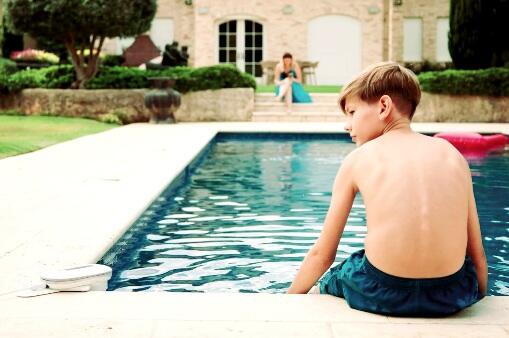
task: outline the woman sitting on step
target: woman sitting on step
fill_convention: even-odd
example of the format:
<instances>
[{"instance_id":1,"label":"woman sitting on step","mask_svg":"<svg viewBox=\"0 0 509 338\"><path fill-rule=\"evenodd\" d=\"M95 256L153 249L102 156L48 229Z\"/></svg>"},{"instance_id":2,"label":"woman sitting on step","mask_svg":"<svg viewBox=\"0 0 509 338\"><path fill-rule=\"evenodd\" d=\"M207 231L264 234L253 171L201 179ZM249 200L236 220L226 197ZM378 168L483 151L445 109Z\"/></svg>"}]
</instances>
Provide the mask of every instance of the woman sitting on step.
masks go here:
<instances>
[{"instance_id":1,"label":"woman sitting on step","mask_svg":"<svg viewBox=\"0 0 509 338\"><path fill-rule=\"evenodd\" d=\"M275 74L274 81L276 85L276 93L278 101L285 101L286 105L286 111L291 113L292 102L299 103L311 103L312 101L311 97L304 89L302 85L302 77L301 70L297 63L293 61L293 56L289 53L285 53L282 58L282 61L276 65L274 73Z\"/></svg>"}]
</instances>

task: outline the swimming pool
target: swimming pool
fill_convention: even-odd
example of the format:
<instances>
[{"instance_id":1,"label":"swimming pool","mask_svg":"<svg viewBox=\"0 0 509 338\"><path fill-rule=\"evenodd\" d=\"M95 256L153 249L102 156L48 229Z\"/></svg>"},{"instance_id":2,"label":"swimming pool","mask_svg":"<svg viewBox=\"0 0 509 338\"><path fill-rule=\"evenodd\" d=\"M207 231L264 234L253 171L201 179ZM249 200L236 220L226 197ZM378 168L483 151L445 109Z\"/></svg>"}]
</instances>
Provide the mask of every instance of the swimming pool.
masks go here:
<instances>
[{"instance_id":1,"label":"swimming pool","mask_svg":"<svg viewBox=\"0 0 509 338\"><path fill-rule=\"evenodd\" d=\"M112 249L102 258L101 263L112 266L114 273L108 290L131 291L157 290L174 291L239 292L285 292L307 251L318 235L329 204L331 184L342 159L356 146L343 134L231 134L221 133L209 146L165 192L154 201ZM509 295L509 164L509 151L470 163L490 273L490 295ZM357 195L335 261L340 262L352 252L362 248L365 235L365 212L362 200Z\"/></svg>"}]
</instances>

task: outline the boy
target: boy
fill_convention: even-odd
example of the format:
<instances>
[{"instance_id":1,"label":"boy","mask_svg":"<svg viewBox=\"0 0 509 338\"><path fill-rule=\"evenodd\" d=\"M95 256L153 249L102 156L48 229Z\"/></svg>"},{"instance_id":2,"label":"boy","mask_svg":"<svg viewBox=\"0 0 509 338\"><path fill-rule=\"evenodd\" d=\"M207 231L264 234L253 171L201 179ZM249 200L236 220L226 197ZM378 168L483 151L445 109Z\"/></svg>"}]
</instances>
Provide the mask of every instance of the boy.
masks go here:
<instances>
[{"instance_id":1,"label":"boy","mask_svg":"<svg viewBox=\"0 0 509 338\"><path fill-rule=\"evenodd\" d=\"M293 293L307 293L334 261L341 236L356 193L360 192L366 207L368 233L365 240L365 249L354 253L341 264L331 269L320 282L319 292L344 298L352 308L380 314L410 316L440 316L452 314L475 303L487 293L487 265L481 238L480 227L473 192L470 170L463 156L446 141L412 132L410 122L420 99L420 90L417 78L411 71L393 62L385 62L371 66L345 87L340 96L339 103L347 118L345 127L358 147L346 157L337 174L333 187L331 202L321 234L307 255L288 292Z\"/></svg>"}]
</instances>

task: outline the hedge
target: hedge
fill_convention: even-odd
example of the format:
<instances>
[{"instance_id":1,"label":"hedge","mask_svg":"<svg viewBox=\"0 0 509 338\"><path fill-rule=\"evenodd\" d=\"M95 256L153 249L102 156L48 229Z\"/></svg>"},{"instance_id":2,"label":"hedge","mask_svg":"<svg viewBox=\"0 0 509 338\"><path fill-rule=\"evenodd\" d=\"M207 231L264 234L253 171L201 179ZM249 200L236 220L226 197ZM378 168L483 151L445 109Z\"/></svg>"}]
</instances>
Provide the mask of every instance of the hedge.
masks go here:
<instances>
[{"instance_id":1,"label":"hedge","mask_svg":"<svg viewBox=\"0 0 509 338\"><path fill-rule=\"evenodd\" d=\"M159 70L142 70L137 68L121 67L101 67L97 75L87 83L86 88L91 89L124 89L147 88L151 87L147 78L166 76L176 79L175 89L182 93L211 89L247 87L256 88L256 83L253 77L240 71L232 65L217 65L213 66L198 68L178 67ZM74 80L75 76L73 67L69 65L53 66L41 69L31 69L18 72L9 76L0 76L0 90L13 92L28 88L69 88Z\"/></svg>"},{"instance_id":2,"label":"hedge","mask_svg":"<svg viewBox=\"0 0 509 338\"><path fill-rule=\"evenodd\" d=\"M423 72L418 75L422 90L426 92L435 93L457 95L475 95L498 96L509 96L509 68L489 68L478 70L450 70L430 72Z\"/></svg>"},{"instance_id":3,"label":"hedge","mask_svg":"<svg viewBox=\"0 0 509 338\"><path fill-rule=\"evenodd\" d=\"M8 59L2 58L0 56L0 74L2 74L9 75L14 73L17 71L17 67L15 62Z\"/></svg>"}]
</instances>

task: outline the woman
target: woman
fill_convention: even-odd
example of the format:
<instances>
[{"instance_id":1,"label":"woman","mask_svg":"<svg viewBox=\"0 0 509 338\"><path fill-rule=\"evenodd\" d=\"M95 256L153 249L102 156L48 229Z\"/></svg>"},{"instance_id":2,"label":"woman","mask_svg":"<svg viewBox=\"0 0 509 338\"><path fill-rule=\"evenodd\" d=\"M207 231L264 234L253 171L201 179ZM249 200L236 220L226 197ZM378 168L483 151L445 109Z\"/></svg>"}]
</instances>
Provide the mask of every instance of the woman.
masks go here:
<instances>
[{"instance_id":1,"label":"woman","mask_svg":"<svg viewBox=\"0 0 509 338\"><path fill-rule=\"evenodd\" d=\"M302 75L301 70L297 63L293 61L293 56L289 53L285 53L281 59L283 60L276 65L274 75L275 73L274 81L276 85L276 93L278 101L284 100L286 103L286 111L291 113L292 102L301 103L310 103L312 100L308 93L304 89L302 85Z\"/></svg>"}]
</instances>

